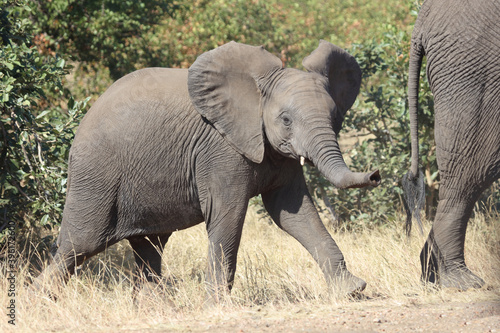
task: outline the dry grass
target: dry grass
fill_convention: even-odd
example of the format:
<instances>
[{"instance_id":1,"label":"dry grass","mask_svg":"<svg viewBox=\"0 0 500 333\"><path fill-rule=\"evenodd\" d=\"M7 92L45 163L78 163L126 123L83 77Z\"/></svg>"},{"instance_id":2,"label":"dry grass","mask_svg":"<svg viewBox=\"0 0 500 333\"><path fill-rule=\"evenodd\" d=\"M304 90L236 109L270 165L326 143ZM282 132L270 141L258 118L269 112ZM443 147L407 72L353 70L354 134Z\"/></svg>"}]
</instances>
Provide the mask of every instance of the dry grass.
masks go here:
<instances>
[{"instance_id":1,"label":"dry grass","mask_svg":"<svg viewBox=\"0 0 500 333\"><path fill-rule=\"evenodd\" d=\"M23 267L16 273L16 328L24 332L57 331L178 330L190 330L188 323L221 320L230 313L237 318L239 314L262 309L278 313L292 309L339 308L358 308L369 302L377 301L406 306L448 302L467 302L500 299L500 234L498 217L476 216L469 226L466 247L466 260L470 268L486 280L488 285L480 290L461 292L427 289L419 282L420 270L418 255L425 239L416 234L408 241L404 235L402 224L354 234L334 234L335 239L345 254L350 270L367 281L368 286L364 293L367 299L355 300L335 297L329 293L321 272L307 252L294 240L276 227L256 218L254 212L249 212L242 239L235 285L232 293L222 305L208 309L204 308L205 292L203 283L206 260L207 238L203 225L173 234L165 249L164 260L164 272L176 280L164 293L154 291L147 295L141 295L135 305L132 299L131 269L134 257L127 243L120 243L88 262L59 294L59 300L55 302L44 296L34 294L23 286L29 278L28 267ZM2 308L11 301L7 291L9 285L3 268L0 277ZM0 323L0 332L12 329L4 315Z\"/></svg>"}]
</instances>

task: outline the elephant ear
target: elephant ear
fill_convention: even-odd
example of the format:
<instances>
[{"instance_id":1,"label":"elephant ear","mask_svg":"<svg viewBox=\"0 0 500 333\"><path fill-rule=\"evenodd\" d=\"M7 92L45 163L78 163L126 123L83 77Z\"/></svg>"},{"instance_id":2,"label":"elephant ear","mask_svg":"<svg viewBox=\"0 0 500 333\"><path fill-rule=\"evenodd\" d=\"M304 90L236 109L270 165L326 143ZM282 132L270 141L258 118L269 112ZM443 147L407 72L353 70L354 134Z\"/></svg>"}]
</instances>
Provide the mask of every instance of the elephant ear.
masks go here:
<instances>
[{"instance_id":1,"label":"elephant ear","mask_svg":"<svg viewBox=\"0 0 500 333\"><path fill-rule=\"evenodd\" d=\"M352 106L359 92L361 81L361 70L355 58L339 47L321 39L318 48L305 58L302 63L305 68L310 71L319 73L329 79L330 91L339 112L337 116L341 117L341 123L347 110Z\"/></svg>"},{"instance_id":2,"label":"elephant ear","mask_svg":"<svg viewBox=\"0 0 500 333\"><path fill-rule=\"evenodd\" d=\"M231 42L200 55L189 69L188 76L188 89L191 100L198 112L215 127L234 149L252 161L258 163L262 162L264 154L263 122L260 105L261 94L257 81L283 67L281 60L268 52L262 47L251 46L234 42Z\"/></svg>"}]
</instances>

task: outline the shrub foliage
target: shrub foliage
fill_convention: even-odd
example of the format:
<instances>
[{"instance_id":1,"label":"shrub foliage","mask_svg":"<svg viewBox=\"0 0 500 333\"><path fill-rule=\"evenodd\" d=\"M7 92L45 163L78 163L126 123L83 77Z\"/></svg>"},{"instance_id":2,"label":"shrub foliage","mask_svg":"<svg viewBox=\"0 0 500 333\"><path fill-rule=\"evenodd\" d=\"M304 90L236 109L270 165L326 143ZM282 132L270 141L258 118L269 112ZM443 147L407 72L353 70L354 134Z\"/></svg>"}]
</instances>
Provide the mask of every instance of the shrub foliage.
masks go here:
<instances>
[{"instance_id":1,"label":"shrub foliage","mask_svg":"<svg viewBox=\"0 0 500 333\"><path fill-rule=\"evenodd\" d=\"M51 226L60 221L65 195L66 171L66 163L74 129L77 125L86 101L76 102L63 86L62 80L70 68L64 59L58 56L44 56L35 45L31 33L30 9L26 3L2 0L0 33L1 39L0 62L0 143L1 225L5 226L8 221L16 221L21 229Z\"/></svg>"}]
</instances>

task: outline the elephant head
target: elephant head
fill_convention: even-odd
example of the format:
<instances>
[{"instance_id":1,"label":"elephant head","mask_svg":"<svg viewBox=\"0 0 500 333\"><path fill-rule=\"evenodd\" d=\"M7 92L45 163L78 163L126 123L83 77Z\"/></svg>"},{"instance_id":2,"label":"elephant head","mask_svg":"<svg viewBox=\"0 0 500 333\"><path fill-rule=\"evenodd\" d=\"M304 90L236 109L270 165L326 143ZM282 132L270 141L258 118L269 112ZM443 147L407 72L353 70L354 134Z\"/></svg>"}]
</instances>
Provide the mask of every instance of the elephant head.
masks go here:
<instances>
[{"instance_id":1,"label":"elephant head","mask_svg":"<svg viewBox=\"0 0 500 333\"><path fill-rule=\"evenodd\" d=\"M341 48L322 40L319 47L302 61L306 71L283 67L281 60L262 48L231 42L201 55L189 69L188 86L190 97L197 111L220 132L234 149L255 163L261 163L264 159L266 140L274 150L285 156L302 161L307 161L317 166L320 171L333 185L339 188L377 186L380 182L379 172L365 173L351 172L347 167L340 152L337 136L346 112L353 104L359 91L361 79L361 71L355 59Z\"/></svg>"}]
</instances>

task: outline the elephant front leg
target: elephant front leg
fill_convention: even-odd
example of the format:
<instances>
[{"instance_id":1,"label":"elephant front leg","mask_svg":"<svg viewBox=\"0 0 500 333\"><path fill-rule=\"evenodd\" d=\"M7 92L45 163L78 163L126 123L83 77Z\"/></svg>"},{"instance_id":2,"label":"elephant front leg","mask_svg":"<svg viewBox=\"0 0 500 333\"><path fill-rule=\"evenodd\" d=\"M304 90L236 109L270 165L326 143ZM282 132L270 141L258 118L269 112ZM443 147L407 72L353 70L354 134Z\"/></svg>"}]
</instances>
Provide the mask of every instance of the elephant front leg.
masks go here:
<instances>
[{"instance_id":1,"label":"elephant front leg","mask_svg":"<svg viewBox=\"0 0 500 333\"><path fill-rule=\"evenodd\" d=\"M365 289L366 282L355 276L347 269L345 260L343 255L336 243L326 229L321 220L313 203L305 183L302 172L300 173L295 181L282 188L269 193L262 194L263 201L267 210L277 225L296 239L304 246L317 262L321 268L327 281L334 292L340 295L348 295L358 293Z\"/></svg>"},{"instance_id":2,"label":"elephant front leg","mask_svg":"<svg viewBox=\"0 0 500 333\"><path fill-rule=\"evenodd\" d=\"M206 275L206 283L208 298L206 303L218 303L231 291L234 279L237 262L237 255L241 237L243 225L248 203L248 200L237 199L239 202L222 195L213 197L206 209L206 224L209 241L208 260ZM233 196L234 199L239 196Z\"/></svg>"}]
</instances>

